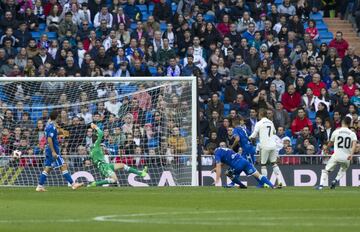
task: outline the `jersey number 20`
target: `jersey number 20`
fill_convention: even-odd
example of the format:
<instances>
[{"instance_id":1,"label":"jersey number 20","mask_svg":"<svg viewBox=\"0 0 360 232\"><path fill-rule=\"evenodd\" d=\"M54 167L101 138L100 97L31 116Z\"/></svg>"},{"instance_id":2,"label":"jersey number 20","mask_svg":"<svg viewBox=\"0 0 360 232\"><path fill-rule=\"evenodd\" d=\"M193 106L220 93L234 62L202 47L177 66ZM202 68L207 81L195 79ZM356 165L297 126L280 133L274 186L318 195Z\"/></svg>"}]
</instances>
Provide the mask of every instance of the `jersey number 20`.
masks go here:
<instances>
[{"instance_id":1,"label":"jersey number 20","mask_svg":"<svg viewBox=\"0 0 360 232\"><path fill-rule=\"evenodd\" d=\"M344 148L349 149L351 145L351 141L350 137L339 137L338 148Z\"/></svg>"}]
</instances>

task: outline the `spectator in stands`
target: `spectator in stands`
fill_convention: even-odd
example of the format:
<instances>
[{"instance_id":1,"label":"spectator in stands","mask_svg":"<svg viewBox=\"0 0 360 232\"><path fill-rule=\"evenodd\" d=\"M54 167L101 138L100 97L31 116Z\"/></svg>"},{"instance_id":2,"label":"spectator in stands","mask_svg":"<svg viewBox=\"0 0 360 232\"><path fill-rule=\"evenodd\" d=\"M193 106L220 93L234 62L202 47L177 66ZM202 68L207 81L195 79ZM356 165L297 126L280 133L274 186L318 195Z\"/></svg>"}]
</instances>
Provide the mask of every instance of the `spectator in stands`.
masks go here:
<instances>
[{"instance_id":1,"label":"spectator in stands","mask_svg":"<svg viewBox=\"0 0 360 232\"><path fill-rule=\"evenodd\" d=\"M274 110L274 121L273 121L276 128L281 127L287 129L290 127L290 118L288 113L283 107L282 103L279 101L278 101Z\"/></svg>"},{"instance_id":2,"label":"spectator in stands","mask_svg":"<svg viewBox=\"0 0 360 232\"><path fill-rule=\"evenodd\" d=\"M305 125L301 131L301 135L297 138L296 147L296 149L299 154L306 154L306 150L308 146L312 144L315 147L317 147L317 143L316 138L311 135L311 131L310 127L306 126Z\"/></svg>"},{"instance_id":3,"label":"spectator in stands","mask_svg":"<svg viewBox=\"0 0 360 232\"><path fill-rule=\"evenodd\" d=\"M335 38L329 43L329 47L334 47L336 50L340 58L344 58L345 56L345 54L348 49L349 45L347 41L343 39L343 33L341 31L337 31L336 34L336 38Z\"/></svg>"},{"instance_id":4,"label":"spectator in stands","mask_svg":"<svg viewBox=\"0 0 360 232\"><path fill-rule=\"evenodd\" d=\"M344 94L335 107L334 111L336 111L340 112L341 117L345 117L349 112L350 100L348 95L346 94Z\"/></svg>"},{"instance_id":5,"label":"spectator in stands","mask_svg":"<svg viewBox=\"0 0 360 232\"><path fill-rule=\"evenodd\" d=\"M174 127L172 130L172 134L168 139L168 143L170 147L174 148L176 154L180 154L186 152L188 149L185 139L180 135L180 131L178 127Z\"/></svg>"},{"instance_id":6,"label":"spectator in stands","mask_svg":"<svg viewBox=\"0 0 360 232\"><path fill-rule=\"evenodd\" d=\"M128 2L124 8L125 14L130 18L131 22L140 21L142 20L142 14L138 6L135 5L135 0L128 0Z\"/></svg>"},{"instance_id":7,"label":"spectator in stands","mask_svg":"<svg viewBox=\"0 0 360 232\"><path fill-rule=\"evenodd\" d=\"M346 82L347 83L343 85L343 90L346 95L348 95L349 98L353 97L355 94L355 90L359 88L359 86L356 86L354 82L354 77L352 76L348 76Z\"/></svg>"},{"instance_id":8,"label":"spectator in stands","mask_svg":"<svg viewBox=\"0 0 360 232\"><path fill-rule=\"evenodd\" d=\"M170 23L172 19L172 10L170 6L166 1L167 0L160 0L160 2L155 4L153 14L154 17L157 22Z\"/></svg>"},{"instance_id":9,"label":"spectator in stands","mask_svg":"<svg viewBox=\"0 0 360 232\"><path fill-rule=\"evenodd\" d=\"M283 3L278 6L277 10L279 14L284 14L288 16L288 17L290 16L294 16L296 13L296 9L290 2L290 0L284 0Z\"/></svg>"},{"instance_id":10,"label":"spectator in stands","mask_svg":"<svg viewBox=\"0 0 360 232\"><path fill-rule=\"evenodd\" d=\"M233 103L235 101L238 94L242 94L244 91L239 87L239 83L238 79L234 78L231 79L231 84L227 86L226 85L225 92L225 103Z\"/></svg>"},{"instance_id":11,"label":"spectator in stands","mask_svg":"<svg viewBox=\"0 0 360 232\"><path fill-rule=\"evenodd\" d=\"M294 84L293 86L292 84L287 87L287 92L285 92L282 96L281 101L284 107L284 109L288 111L289 112L293 112L297 110L297 109L301 104L301 95L297 92L295 90Z\"/></svg>"},{"instance_id":12,"label":"spectator in stands","mask_svg":"<svg viewBox=\"0 0 360 232\"><path fill-rule=\"evenodd\" d=\"M230 76L231 78L235 78L239 80L240 85L246 83L247 79L251 77L253 74L249 65L245 63L241 55L236 55L236 59L234 64L231 66L230 71Z\"/></svg>"},{"instance_id":13,"label":"spectator in stands","mask_svg":"<svg viewBox=\"0 0 360 232\"><path fill-rule=\"evenodd\" d=\"M297 111L297 115L291 124L291 128L293 136L298 136L304 127L309 127L309 130L312 131L312 123L307 117L304 109L303 108L299 108Z\"/></svg>"}]
</instances>

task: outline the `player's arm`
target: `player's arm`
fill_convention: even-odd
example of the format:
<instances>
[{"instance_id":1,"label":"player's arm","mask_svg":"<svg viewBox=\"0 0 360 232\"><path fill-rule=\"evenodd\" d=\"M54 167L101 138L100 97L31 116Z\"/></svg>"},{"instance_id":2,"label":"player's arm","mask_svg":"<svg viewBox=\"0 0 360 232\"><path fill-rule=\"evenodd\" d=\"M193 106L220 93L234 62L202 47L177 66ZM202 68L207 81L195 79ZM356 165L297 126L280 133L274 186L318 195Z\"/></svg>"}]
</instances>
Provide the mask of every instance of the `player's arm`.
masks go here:
<instances>
[{"instance_id":1,"label":"player's arm","mask_svg":"<svg viewBox=\"0 0 360 232\"><path fill-rule=\"evenodd\" d=\"M97 131L97 138L95 144L95 146L100 146L100 144L102 140L103 136L103 132L96 124L92 123L91 124L91 128Z\"/></svg>"},{"instance_id":2,"label":"player's arm","mask_svg":"<svg viewBox=\"0 0 360 232\"><path fill-rule=\"evenodd\" d=\"M220 163L216 163L216 165L215 169L216 173L215 186L219 184L221 175L221 170L222 164Z\"/></svg>"},{"instance_id":3,"label":"player's arm","mask_svg":"<svg viewBox=\"0 0 360 232\"><path fill-rule=\"evenodd\" d=\"M355 139L353 142L352 140L352 147L351 152L347 159L350 160L352 160L354 154L356 150L356 146L357 142Z\"/></svg>"},{"instance_id":4,"label":"player's arm","mask_svg":"<svg viewBox=\"0 0 360 232\"><path fill-rule=\"evenodd\" d=\"M253 133L249 136L249 140L251 141L255 140L258 135L259 131L259 124L257 123L256 122Z\"/></svg>"},{"instance_id":5,"label":"player's arm","mask_svg":"<svg viewBox=\"0 0 360 232\"><path fill-rule=\"evenodd\" d=\"M48 137L47 140L49 148L50 147L52 154L53 158L56 159L58 158L58 154L56 152L54 148L53 138L52 137Z\"/></svg>"}]
</instances>

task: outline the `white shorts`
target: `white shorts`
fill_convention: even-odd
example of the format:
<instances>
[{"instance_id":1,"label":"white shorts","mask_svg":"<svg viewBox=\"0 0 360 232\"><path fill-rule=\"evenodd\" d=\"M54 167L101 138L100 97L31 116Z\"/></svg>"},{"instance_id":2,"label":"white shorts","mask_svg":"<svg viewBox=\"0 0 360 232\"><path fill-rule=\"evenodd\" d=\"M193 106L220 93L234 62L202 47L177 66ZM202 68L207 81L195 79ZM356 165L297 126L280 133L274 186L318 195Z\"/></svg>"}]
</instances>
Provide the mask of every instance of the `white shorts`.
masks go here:
<instances>
[{"instance_id":1,"label":"white shorts","mask_svg":"<svg viewBox=\"0 0 360 232\"><path fill-rule=\"evenodd\" d=\"M278 156L276 150L277 149L260 149L260 155L261 161L261 165L266 165L268 161L271 163L275 163L277 160Z\"/></svg>"},{"instance_id":2,"label":"white shorts","mask_svg":"<svg viewBox=\"0 0 360 232\"><path fill-rule=\"evenodd\" d=\"M334 170L336 166L337 165L339 164L341 168L346 170L350 165L350 160L340 160L336 159L335 155L334 157L333 155L329 160L325 168L326 171L330 172Z\"/></svg>"}]
</instances>

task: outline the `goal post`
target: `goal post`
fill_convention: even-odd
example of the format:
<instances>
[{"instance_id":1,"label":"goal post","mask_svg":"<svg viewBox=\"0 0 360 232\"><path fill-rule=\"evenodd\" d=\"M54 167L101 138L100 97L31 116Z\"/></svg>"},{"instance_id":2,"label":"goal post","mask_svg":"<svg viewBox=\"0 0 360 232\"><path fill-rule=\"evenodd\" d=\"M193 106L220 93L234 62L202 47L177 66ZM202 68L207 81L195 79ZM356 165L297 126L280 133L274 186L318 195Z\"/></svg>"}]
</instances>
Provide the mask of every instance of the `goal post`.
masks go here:
<instances>
[{"instance_id":1,"label":"goal post","mask_svg":"<svg viewBox=\"0 0 360 232\"><path fill-rule=\"evenodd\" d=\"M106 159L110 162L124 162L141 170L145 166L149 166L149 176L143 179L135 177L122 171L117 172L121 185L130 186L163 185L198 186L197 157L197 96L196 77L37 77L0 77L0 128L1 132L0 149L0 185L34 186L43 167L45 142L44 137L44 128L50 112L56 109L59 113L58 122L63 134L59 136L61 152L69 164L69 169L78 181L91 181L92 178L96 179L103 178L89 160L89 149L92 143L91 137L92 133L89 125L92 121L104 130L104 142L106 146ZM59 173L53 171L49 177L48 185L59 186L66 184ZM20 159L13 156L15 150L20 150L22 155Z\"/></svg>"}]
</instances>

